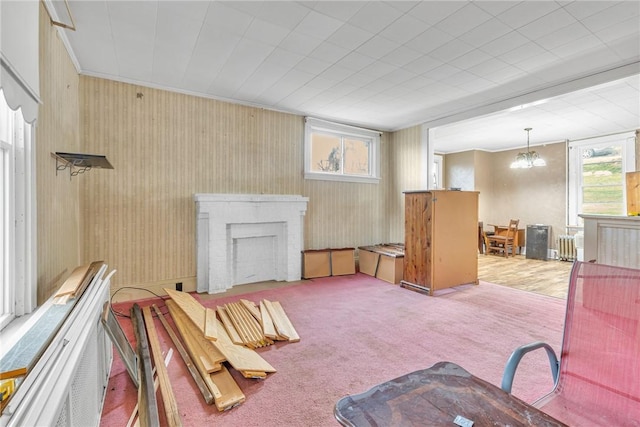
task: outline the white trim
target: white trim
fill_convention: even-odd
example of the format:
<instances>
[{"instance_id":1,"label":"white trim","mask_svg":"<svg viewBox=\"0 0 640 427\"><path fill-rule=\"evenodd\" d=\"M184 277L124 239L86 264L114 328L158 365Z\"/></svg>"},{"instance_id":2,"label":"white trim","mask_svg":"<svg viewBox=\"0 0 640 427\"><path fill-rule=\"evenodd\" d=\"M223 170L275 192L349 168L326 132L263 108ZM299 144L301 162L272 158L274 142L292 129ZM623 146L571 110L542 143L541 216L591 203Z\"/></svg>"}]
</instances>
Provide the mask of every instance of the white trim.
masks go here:
<instances>
[{"instance_id":1,"label":"white trim","mask_svg":"<svg viewBox=\"0 0 640 427\"><path fill-rule=\"evenodd\" d=\"M336 123L309 117L305 117L305 124L304 147L304 178L310 180L320 180L376 184L380 182L380 140L381 132L338 123ZM338 135L369 139L371 143L369 154L369 162L370 172L369 176L343 174L327 172L317 172L311 170L311 136L315 131L324 132Z\"/></svg>"}]
</instances>

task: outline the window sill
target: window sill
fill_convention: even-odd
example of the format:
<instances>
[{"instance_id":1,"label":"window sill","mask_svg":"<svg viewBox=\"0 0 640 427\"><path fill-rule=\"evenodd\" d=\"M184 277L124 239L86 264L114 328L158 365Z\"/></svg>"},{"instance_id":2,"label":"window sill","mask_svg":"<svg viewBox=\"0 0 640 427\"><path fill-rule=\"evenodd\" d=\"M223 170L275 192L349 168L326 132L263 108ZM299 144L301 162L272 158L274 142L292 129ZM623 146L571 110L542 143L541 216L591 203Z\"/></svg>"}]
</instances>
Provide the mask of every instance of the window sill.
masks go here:
<instances>
[{"instance_id":1,"label":"window sill","mask_svg":"<svg viewBox=\"0 0 640 427\"><path fill-rule=\"evenodd\" d=\"M376 177L363 177L343 175L333 174L306 173L305 173L303 178L310 180L338 181L341 182L362 183L373 184L377 184L380 182L380 178Z\"/></svg>"}]
</instances>

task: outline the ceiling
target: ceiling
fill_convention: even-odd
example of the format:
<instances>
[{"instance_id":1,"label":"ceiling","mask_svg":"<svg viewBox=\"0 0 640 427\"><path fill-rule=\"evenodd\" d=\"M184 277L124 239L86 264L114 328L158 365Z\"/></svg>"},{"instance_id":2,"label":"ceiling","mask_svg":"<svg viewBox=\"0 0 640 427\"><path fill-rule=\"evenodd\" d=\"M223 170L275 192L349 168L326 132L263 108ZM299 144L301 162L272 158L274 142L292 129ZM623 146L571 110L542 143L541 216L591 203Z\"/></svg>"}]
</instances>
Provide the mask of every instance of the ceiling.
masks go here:
<instances>
[{"instance_id":1,"label":"ceiling","mask_svg":"<svg viewBox=\"0 0 640 427\"><path fill-rule=\"evenodd\" d=\"M330 120L389 132L422 123L431 129L436 151L444 153L474 149L495 151L526 146L525 127L531 127L531 145L603 135L640 128L640 1L588 1L360 1L68 1L73 22L62 0L44 0L55 21L75 23L76 31L64 29L63 39L80 74L99 77Z\"/></svg>"}]
</instances>

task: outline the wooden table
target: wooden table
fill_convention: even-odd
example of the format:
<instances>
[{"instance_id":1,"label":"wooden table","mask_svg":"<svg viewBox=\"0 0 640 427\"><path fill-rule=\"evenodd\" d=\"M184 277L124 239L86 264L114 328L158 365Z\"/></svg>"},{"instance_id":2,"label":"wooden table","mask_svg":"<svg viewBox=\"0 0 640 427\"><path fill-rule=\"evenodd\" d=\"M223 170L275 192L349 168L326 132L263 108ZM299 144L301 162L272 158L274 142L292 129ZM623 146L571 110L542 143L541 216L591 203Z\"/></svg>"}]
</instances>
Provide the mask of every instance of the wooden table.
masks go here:
<instances>
[{"instance_id":1,"label":"wooden table","mask_svg":"<svg viewBox=\"0 0 640 427\"><path fill-rule=\"evenodd\" d=\"M518 229L514 237L514 246L518 254L520 253L520 248L525 246L525 241L526 229ZM494 235L506 236L508 229L508 225L501 225L487 224L490 226L494 227Z\"/></svg>"},{"instance_id":2,"label":"wooden table","mask_svg":"<svg viewBox=\"0 0 640 427\"><path fill-rule=\"evenodd\" d=\"M459 425L464 425L464 418L473 422L473 427L502 425L521 426L566 426L566 425L494 385L472 375L458 365L448 362L439 362L430 368L414 372L376 386L363 393L342 398L335 405L334 414L340 425L352 427L381 426L456 426L454 420L459 416L464 417Z\"/></svg>"}]
</instances>

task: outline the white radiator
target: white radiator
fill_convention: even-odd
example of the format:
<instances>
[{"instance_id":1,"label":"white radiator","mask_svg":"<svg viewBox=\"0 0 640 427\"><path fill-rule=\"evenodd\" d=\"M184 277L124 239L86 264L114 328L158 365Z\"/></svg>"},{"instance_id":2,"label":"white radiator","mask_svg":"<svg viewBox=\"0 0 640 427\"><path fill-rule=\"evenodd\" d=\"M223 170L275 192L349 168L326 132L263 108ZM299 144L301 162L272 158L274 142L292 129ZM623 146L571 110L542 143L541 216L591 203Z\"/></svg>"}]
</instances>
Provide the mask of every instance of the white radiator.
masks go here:
<instances>
[{"instance_id":1,"label":"white radiator","mask_svg":"<svg viewBox=\"0 0 640 427\"><path fill-rule=\"evenodd\" d=\"M560 235L558 239L558 259L565 261L572 261L576 260L577 256L577 252L576 247L575 240L574 236L570 235Z\"/></svg>"}]
</instances>

